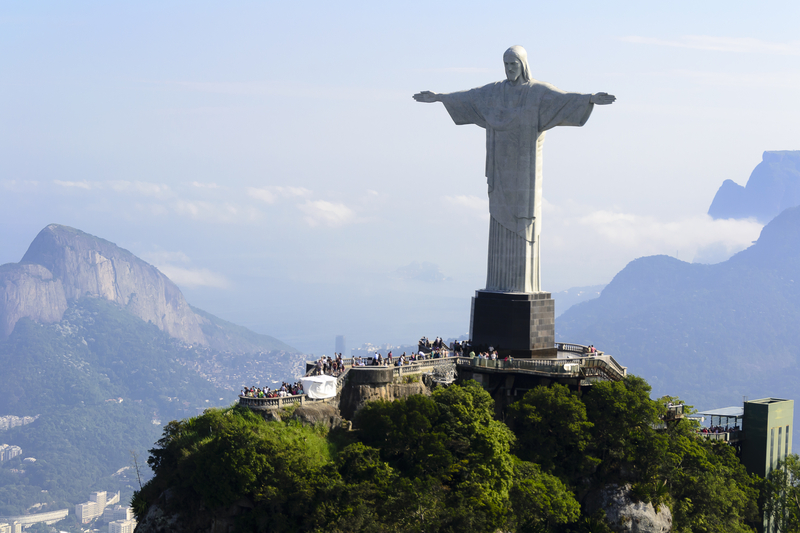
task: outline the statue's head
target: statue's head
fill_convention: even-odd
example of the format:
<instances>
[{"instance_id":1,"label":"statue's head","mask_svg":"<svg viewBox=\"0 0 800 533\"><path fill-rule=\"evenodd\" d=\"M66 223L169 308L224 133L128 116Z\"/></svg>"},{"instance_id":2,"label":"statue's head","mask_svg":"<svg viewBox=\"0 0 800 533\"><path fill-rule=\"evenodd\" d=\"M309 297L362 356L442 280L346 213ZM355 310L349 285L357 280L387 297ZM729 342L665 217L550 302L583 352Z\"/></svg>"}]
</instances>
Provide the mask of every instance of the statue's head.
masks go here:
<instances>
[{"instance_id":1,"label":"statue's head","mask_svg":"<svg viewBox=\"0 0 800 533\"><path fill-rule=\"evenodd\" d=\"M520 81L527 82L531 80L530 72L527 60L527 53L523 47L515 44L506 50L503 57L507 79L511 82L516 82Z\"/></svg>"}]
</instances>

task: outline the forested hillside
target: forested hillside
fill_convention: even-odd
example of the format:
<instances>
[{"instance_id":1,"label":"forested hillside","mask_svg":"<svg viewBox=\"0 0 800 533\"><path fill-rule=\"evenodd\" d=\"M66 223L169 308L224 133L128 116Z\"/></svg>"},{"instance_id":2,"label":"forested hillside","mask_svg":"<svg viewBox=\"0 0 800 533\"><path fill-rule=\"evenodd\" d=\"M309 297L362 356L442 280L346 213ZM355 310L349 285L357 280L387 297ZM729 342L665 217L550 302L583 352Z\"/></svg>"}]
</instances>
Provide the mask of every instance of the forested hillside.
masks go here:
<instances>
[{"instance_id":1,"label":"forested hillside","mask_svg":"<svg viewBox=\"0 0 800 533\"><path fill-rule=\"evenodd\" d=\"M713 265L689 264L667 256L644 257L633 261L614 278L597 299L578 304L559 317L556 324L557 340L594 345L614 355L649 381L657 394L672 393L691 398L702 409L741 404L743 395L753 399L768 396L794 398L800 374L797 345L800 338L800 207L786 210L767 225L754 245L725 262Z\"/></svg>"},{"instance_id":2,"label":"forested hillside","mask_svg":"<svg viewBox=\"0 0 800 533\"><path fill-rule=\"evenodd\" d=\"M218 352L209 348L188 346L104 299L86 298L73 303L58 323L43 326L25 318L19 321L10 337L0 344L0 414L41 415L34 423L0 432L0 442L19 445L24 455L0 464L0 516L20 514L36 504L47 503L50 509L69 507L87 499L90 490L123 490L123 501L128 501L138 482L130 469L114 475L119 469L132 466L132 451L143 465L147 450L156 441L163 425L171 420L196 415L208 407L232 404L244 380L266 384L275 379L287 379L296 371L297 355L283 352L243 353ZM21 461L25 457L35 457L35 463Z\"/></svg>"},{"instance_id":3,"label":"forested hillside","mask_svg":"<svg viewBox=\"0 0 800 533\"><path fill-rule=\"evenodd\" d=\"M581 396L560 385L536 388L511 407L506 423L495 419L492 397L473 381L434 390L433 395L369 403L355 416L355 431L302 426L295 422L267 421L245 408L213 409L197 417L169 424L149 459L156 475L133 499L140 523L137 532L199 531L230 527L238 531L311 531L482 532L511 531L606 532L611 530L597 498L609 486L630 484L632 501L652 504L673 520L673 531L746 532L757 515L758 480L748 475L729 446L698 439L691 422L685 419L663 426L664 401L649 400L650 388L645 381L632 375L621 382L599 382Z\"/></svg>"}]
</instances>

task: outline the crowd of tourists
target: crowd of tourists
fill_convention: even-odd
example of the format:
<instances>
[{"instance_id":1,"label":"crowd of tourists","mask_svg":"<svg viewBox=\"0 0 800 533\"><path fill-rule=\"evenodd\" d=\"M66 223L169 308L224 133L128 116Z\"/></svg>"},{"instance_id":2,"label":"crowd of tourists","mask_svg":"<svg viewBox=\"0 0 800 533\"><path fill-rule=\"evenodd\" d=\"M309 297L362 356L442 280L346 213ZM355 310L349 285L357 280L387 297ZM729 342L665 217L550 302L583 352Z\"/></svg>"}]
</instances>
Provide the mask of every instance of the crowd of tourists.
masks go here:
<instances>
[{"instance_id":1,"label":"crowd of tourists","mask_svg":"<svg viewBox=\"0 0 800 533\"><path fill-rule=\"evenodd\" d=\"M268 387L261 388L255 387L246 387L240 392L240 397L255 398L277 398L304 394L303 385L299 381L291 384L284 382L279 388L271 389Z\"/></svg>"},{"instance_id":2,"label":"crowd of tourists","mask_svg":"<svg viewBox=\"0 0 800 533\"><path fill-rule=\"evenodd\" d=\"M311 375L325 375L337 377L344 372L345 368L341 353L336 353L334 358L322 355L315 363L315 367L311 373Z\"/></svg>"},{"instance_id":3,"label":"crowd of tourists","mask_svg":"<svg viewBox=\"0 0 800 533\"><path fill-rule=\"evenodd\" d=\"M408 354L404 352L400 355L395 355L391 350L384 356L381 352L376 352L372 355L364 357L360 356L354 357L350 363L354 367L381 366L387 367L392 366L402 366L425 360L435 359L449 356L452 353L442 344L426 353L422 350ZM341 353L336 353L334 357L322 356L316 361L314 369L312 370L311 375L327 375L338 377L345 369L345 364Z\"/></svg>"},{"instance_id":4,"label":"crowd of tourists","mask_svg":"<svg viewBox=\"0 0 800 533\"><path fill-rule=\"evenodd\" d=\"M736 425L731 427L727 426L716 426L704 427L699 430L700 433L705 434L715 434L733 432L739 431L740 428Z\"/></svg>"}]
</instances>

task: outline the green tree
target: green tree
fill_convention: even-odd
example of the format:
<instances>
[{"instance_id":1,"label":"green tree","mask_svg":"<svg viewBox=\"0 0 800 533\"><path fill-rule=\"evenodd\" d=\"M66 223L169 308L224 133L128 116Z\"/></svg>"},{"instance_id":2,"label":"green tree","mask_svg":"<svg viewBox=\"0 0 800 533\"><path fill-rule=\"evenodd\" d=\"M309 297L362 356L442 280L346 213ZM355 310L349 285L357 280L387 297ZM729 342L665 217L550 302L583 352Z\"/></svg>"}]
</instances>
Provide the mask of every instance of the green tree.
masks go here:
<instances>
[{"instance_id":1,"label":"green tree","mask_svg":"<svg viewBox=\"0 0 800 533\"><path fill-rule=\"evenodd\" d=\"M554 528L577 521L580 516L580 506L573 494L558 478L542 472L540 466L528 462L518 461L515 465L514 481L510 493L510 501L512 512L510 527L519 533L552 531Z\"/></svg>"},{"instance_id":2,"label":"green tree","mask_svg":"<svg viewBox=\"0 0 800 533\"><path fill-rule=\"evenodd\" d=\"M614 477L624 471L630 473L625 476L631 480L650 480L654 478L666 452L667 440L665 434L654 429L661 424L661 418L666 409L663 405L650 399L649 394L652 388L642 378L635 376L627 376L624 380L616 382L601 382L594 384L588 393L583 397L588 418L593 425L591 430L592 438L589 453L601 459L600 470L601 475Z\"/></svg>"},{"instance_id":3,"label":"green tree","mask_svg":"<svg viewBox=\"0 0 800 533\"><path fill-rule=\"evenodd\" d=\"M556 384L550 387L539 386L527 392L522 399L508 407L507 422L517 437L517 443L514 449L517 456L524 460L539 464L544 471L558 476L572 484L576 476L600 461L586 453L591 437L590 431L593 425L587 418L585 404L564 385Z\"/></svg>"},{"instance_id":4,"label":"green tree","mask_svg":"<svg viewBox=\"0 0 800 533\"><path fill-rule=\"evenodd\" d=\"M776 527L776 533L795 533L800 532L800 457L796 454L790 454L769 473L765 481L762 493L764 517L769 518Z\"/></svg>"},{"instance_id":5,"label":"green tree","mask_svg":"<svg viewBox=\"0 0 800 533\"><path fill-rule=\"evenodd\" d=\"M441 503L426 511L437 516L438 531L490 531L502 526L505 520L508 494L513 478L513 457L510 452L514 437L508 427L493 418L494 407L492 397L475 382L435 390L431 397L418 395L392 402L374 402L367 405L356 415L355 425L359 428L359 438L365 445L379 449L382 457L405 478L422 482L424 487L415 489L431 495L433 500Z\"/></svg>"}]
</instances>

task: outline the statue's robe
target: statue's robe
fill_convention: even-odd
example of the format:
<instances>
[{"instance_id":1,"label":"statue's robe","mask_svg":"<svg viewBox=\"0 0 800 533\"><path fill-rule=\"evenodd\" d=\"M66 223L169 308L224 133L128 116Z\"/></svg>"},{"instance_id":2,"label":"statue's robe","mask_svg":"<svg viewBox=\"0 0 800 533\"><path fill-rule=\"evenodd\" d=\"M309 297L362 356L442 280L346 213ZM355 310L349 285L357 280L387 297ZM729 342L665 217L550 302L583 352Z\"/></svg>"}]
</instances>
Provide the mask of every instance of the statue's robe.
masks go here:
<instances>
[{"instance_id":1,"label":"statue's robe","mask_svg":"<svg viewBox=\"0 0 800 533\"><path fill-rule=\"evenodd\" d=\"M506 80L470 90L442 95L442 101L454 122L459 125L474 124L486 129L486 173L491 214L487 279L486 290L508 292L540 292L539 246L541 219L542 179L542 148L546 130L559 126L583 126L594 108L589 94L566 93L547 83L532 80L515 86Z\"/></svg>"}]
</instances>

